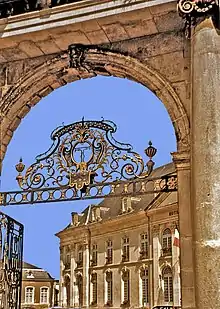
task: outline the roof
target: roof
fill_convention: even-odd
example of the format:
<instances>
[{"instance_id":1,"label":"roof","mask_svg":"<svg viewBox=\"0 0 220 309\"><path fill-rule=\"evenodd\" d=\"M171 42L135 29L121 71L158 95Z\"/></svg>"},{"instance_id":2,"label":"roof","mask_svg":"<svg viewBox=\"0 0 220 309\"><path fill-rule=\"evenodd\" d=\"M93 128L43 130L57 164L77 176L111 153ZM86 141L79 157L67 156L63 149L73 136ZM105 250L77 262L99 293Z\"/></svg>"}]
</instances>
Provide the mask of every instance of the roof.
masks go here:
<instances>
[{"instance_id":1,"label":"roof","mask_svg":"<svg viewBox=\"0 0 220 309\"><path fill-rule=\"evenodd\" d=\"M100 209L100 215L102 222L118 217L121 213L121 197L112 197L110 198L105 198L102 202L97 205L90 205L84 209L84 211L80 214L78 218L79 224L78 226L83 226L86 222L91 225L92 221L92 213L91 209L98 206ZM132 213L139 212L139 211L154 207L155 201L160 198L158 197L163 195L163 200L167 198L169 199L168 204L172 202L177 202L177 197L176 192L168 193L170 192L164 192L155 196L155 193L138 196L132 197L131 198ZM166 175L175 173L175 167L173 163L169 163L159 167L153 170L150 177L161 177ZM73 226L71 222L63 231L66 230ZM163 205L163 206L167 206L167 200Z\"/></svg>"},{"instance_id":2,"label":"roof","mask_svg":"<svg viewBox=\"0 0 220 309\"><path fill-rule=\"evenodd\" d=\"M23 267L22 265L23 269L42 269L38 267L29 263L25 262L23 262Z\"/></svg>"},{"instance_id":3,"label":"roof","mask_svg":"<svg viewBox=\"0 0 220 309\"><path fill-rule=\"evenodd\" d=\"M25 262L23 262L22 279L22 280L33 281L54 281L54 279L48 272L43 269L29 263Z\"/></svg>"}]
</instances>

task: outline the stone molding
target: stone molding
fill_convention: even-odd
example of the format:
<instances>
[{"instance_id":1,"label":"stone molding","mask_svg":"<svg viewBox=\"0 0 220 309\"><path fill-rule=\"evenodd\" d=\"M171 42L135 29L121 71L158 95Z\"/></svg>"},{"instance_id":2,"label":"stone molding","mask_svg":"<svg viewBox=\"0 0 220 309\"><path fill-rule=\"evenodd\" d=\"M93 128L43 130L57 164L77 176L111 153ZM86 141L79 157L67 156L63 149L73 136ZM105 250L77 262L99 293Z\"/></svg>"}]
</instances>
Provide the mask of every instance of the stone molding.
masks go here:
<instances>
[{"instance_id":1,"label":"stone molding","mask_svg":"<svg viewBox=\"0 0 220 309\"><path fill-rule=\"evenodd\" d=\"M173 161L175 165L177 170L190 170L190 151L185 151L181 152L175 152L171 153L172 157L173 157Z\"/></svg>"}]
</instances>

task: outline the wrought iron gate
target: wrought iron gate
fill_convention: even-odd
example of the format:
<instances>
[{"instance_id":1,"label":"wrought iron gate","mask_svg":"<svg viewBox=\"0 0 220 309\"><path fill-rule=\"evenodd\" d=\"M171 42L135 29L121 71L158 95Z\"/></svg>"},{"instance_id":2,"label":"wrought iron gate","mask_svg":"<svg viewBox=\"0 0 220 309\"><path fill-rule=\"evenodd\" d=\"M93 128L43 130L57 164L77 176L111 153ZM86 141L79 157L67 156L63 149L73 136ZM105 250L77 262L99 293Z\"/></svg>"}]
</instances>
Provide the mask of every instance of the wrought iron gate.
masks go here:
<instances>
[{"instance_id":1,"label":"wrought iron gate","mask_svg":"<svg viewBox=\"0 0 220 309\"><path fill-rule=\"evenodd\" d=\"M23 242L23 233L24 229L23 225L12 218L1 212L0 213L0 277L0 309L20 309L21 297L22 271Z\"/></svg>"}]
</instances>

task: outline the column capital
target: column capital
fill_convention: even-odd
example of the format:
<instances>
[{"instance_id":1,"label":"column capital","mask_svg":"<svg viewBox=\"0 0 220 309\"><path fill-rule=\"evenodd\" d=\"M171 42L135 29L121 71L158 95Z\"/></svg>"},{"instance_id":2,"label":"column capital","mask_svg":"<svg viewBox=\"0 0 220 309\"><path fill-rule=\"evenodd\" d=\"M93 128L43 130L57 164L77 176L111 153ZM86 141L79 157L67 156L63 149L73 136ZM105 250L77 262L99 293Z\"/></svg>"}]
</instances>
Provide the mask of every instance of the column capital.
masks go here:
<instances>
[{"instance_id":1,"label":"column capital","mask_svg":"<svg viewBox=\"0 0 220 309\"><path fill-rule=\"evenodd\" d=\"M183 19L185 23L185 34L186 38L190 38L191 36L191 29L197 25L202 21L207 18L211 17L213 21L217 23L219 14L218 0L178 0L177 8L179 14Z\"/></svg>"},{"instance_id":2,"label":"column capital","mask_svg":"<svg viewBox=\"0 0 220 309\"><path fill-rule=\"evenodd\" d=\"M177 170L190 170L190 152L186 151L188 152L184 151L186 152L175 152L171 153L172 157L173 157L173 161L175 165Z\"/></svg>"}]
</instances>

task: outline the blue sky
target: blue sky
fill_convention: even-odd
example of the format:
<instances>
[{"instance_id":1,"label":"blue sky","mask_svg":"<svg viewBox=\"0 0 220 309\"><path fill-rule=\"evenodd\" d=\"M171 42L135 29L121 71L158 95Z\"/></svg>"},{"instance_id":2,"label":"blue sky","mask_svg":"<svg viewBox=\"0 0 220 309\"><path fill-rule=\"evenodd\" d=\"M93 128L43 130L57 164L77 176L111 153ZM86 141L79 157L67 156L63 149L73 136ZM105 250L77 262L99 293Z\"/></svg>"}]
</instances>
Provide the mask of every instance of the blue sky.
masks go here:
<instances>
[{"instance_id":1,"label":"blue sky","mask_svg":"<svg viewBox=\"0 0 220 309\"><path fill-rule=\"evenodd\" d=\"M170 162L171 158L170 152L176 151L176 141L173 127L168 114L164 106L153 93L143 86L129 80L110 77L98 77L90 79L77 81L56 90L39 102L22 121L15 133L10 143L4 160L1 181L1 191L14 190L18 189L16 181L16 174L15 166L22 155L26 167L34 162L35 156L46 151L51 146L50 134L58 126L79 121L84 116L86 120L99 120L103 117L116 123L118 127L115 137L118 141L132 144L135 151L139 153L145 158L144 150L148 145L148 141L152 140L153 144L158 150L154 160L157 166ZM54 234L64 228L70 221L72 211L81 211L92 202L90 201L41 204L28 206L21 206L1 207L1 210L13 217L25 225L24 250L24 260L43 268L50 272L52 276L59 278L59 241Z\"/></svg>"}]
</instances>

